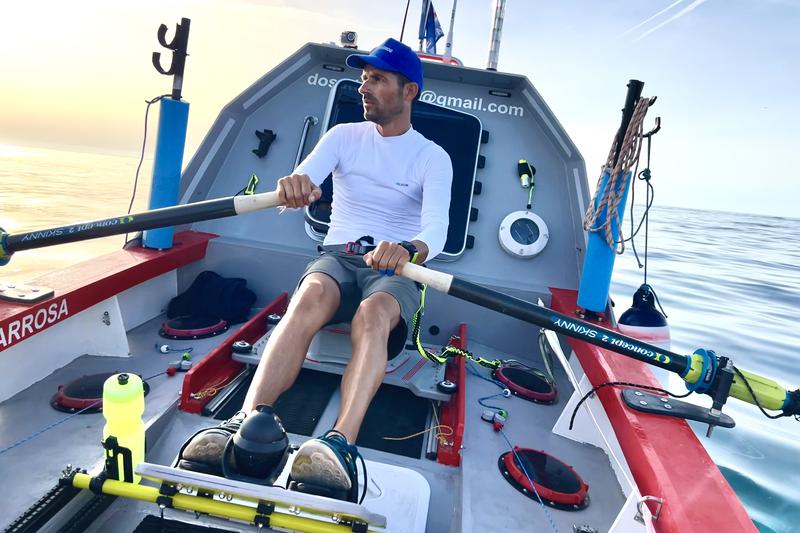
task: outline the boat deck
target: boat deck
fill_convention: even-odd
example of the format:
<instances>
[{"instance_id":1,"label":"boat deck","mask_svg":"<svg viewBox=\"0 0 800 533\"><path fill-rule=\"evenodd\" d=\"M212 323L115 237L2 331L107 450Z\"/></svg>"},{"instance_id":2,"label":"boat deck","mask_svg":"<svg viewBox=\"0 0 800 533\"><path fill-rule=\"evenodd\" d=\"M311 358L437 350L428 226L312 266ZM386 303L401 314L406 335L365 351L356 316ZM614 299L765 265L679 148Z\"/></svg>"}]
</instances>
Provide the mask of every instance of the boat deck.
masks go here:
<instances>
[{"instance_id":1,"label":"boat deck","mask_svg":"<svg viewBox=\"0 0 800 533\"><path fill-rule=\"evenodd\" d=\"M476 399L499 392L497 386L468 373L464 443L461 468L449 467L423 457L413 458L361 447L366 460L408 468L422 474L432 489L426 531L522 531L550 527L541 506L509 486L498 471L497 457L510 449L504 438L479 417L483 409ZM551 430L572 390L562 370L556 369L560 401L554 405L539 405L516 398L494 398L488 401L510 412L504 431L513 445L547 451L575 468L590 487L591 504L584 511L570 512L546 508L560 531L572 531L572 524L587 524L601 531L608 530L625 499L603 450L554 435ZM96 472L103 462L99 444L104 420L100 413L78 415L4 453L0 466L0 476L26 489L9 492L0 511L0 525L6 526L53 486L67 463ZM82 375L108 371L130 371L150 378L180 357L178 353L160 354L153 345L167 342L156 334L164 317L156 318L129 332L132 356L126 359L84 355L0 405L0 446L5 447L69 416L47 405L58 386ZM212 419L179 411L175 408L182 381L180 374L172 378L162 374L149 380L152 389L146 398L145 421L148 426L148 462L170 465L183 441L196 430L217 423ZM117 498L89 531L107 531L112 523L114 531L132 531L146 514L159 514L156 505ZM164 516L233 530L252 531L252 526L168 509ZM188 342L172 341L173 346L193 346L193 361L198 362L226 336ZM339 401L338 390L330 399L312 435L320 434L334 424ZM510 356L474 342L468 346L475 353L491 358L506 358ZM308 436L289 434L292 444L301 444Z\"/></svg>"}]
</instances>

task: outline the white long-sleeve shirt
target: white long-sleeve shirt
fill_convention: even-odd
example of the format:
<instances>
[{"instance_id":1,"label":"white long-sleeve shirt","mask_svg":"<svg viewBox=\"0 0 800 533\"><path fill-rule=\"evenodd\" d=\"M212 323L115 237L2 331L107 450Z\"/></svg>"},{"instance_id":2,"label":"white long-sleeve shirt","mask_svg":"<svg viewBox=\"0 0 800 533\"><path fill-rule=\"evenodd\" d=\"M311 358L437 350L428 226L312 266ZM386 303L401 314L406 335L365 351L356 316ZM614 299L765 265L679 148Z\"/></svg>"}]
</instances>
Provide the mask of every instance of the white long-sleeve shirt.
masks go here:
<instances>
[{"instance_id":1,"label":"white long-sleeve shirt","mask_svg":"<svg viewBox=\"0 0 800 533\"><path fill-rule=\"evenodd\" d=\"M375 122L366 121L338 125L330 129L320 140L314 149L294 171L298 174L306 174L317 186L333 171L333 201L330 225L324 244L343 244L367 235L374 237L376 243L382 240L397 242L404 240L420 240L429 247L428 259L432 259L443 250L447 236L452 177L452 166L448 154L439 146L411 128L402 135L385 137L378 132Z\"/></svg>"}]
</instances>

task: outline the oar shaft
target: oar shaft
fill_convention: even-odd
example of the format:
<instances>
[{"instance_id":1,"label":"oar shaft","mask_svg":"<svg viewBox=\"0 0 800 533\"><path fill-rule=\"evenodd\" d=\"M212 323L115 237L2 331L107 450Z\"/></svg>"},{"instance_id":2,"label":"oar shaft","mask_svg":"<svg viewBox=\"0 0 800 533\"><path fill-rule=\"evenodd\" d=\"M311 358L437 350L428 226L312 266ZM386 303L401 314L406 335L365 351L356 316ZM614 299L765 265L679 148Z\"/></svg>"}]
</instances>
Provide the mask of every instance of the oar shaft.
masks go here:
<instances>
[{"instance_id":1,"label":"oar shaft","mask_svg":"<svg viewBox=\"0 0 800 533\"><path fill-rule=\"evenodd\" d=\"M418 282L426 284L449 295L557 332L679 374L684 373L689 360L686 356L674 353L611 330L596 325L552 310L452 276L444 273L432 271L413 264L407 264L403 269L402 275Z\"/></svg>"},{"instance_id":2,"label":"oar shaft","mask_svg":"<svg viewBox=\"0 0 800 533\"><path fill-rule=\"evenodd\" d=\"M84 222L53 228L6 236L5 249L8 254L20 251L132 232L232 216L279 205L277 193L275 191L261 194L229 197L158 209L140 213Z\"/></svg>"},{"instance_id":3,"label":"oar shaft","mask_svg":"<svg viewBox=\"0 0 800 533\"><path fill-rule=\"evenodd\" d=\"M698 355L686 356L674 353L611 330L596 325L461 279L445 273L432 270L413 264L406 264L403 268L401 275L452 296L542 327L678 374L689 384L694 384L703 379L702 358ZM730 396L755 405L756 401L766 409L779 410L786 414L800 414L800 390L790 392L773 380L740 370L750 386L749 390L740 375L734 376Z\"/></svg>"}]
</instances>

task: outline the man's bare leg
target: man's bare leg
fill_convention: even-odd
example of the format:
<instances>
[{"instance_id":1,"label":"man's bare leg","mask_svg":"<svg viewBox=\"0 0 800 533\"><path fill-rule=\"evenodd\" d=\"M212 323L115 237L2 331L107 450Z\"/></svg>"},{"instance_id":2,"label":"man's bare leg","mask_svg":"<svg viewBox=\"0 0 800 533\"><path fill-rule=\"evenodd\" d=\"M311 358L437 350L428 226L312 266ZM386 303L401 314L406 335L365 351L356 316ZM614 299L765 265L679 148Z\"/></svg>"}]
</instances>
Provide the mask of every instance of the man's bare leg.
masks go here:
<instances>
[{"instance_id":1,"label":"man's bare leg","mask_svg":"<svg viewBox=\"0 0 800 533\"><path fill-rule=\"evenodd\" d=\"M362 301L352 321L351 334L353 348L351 360L347 367L342 380L341 391L342 396L338 420L334 428L342 433L351 444L355 442L368 407L384 378L387 361L387 342L390 332L399 323L401 310L398 301L388 293L377 292Z\"/></svg>"},{"instance_id":2,"label":"man's bare leg","mask_svg":"<svg viewBox=\"0 0 800 533\"><path fill-rule=\"evenodd\" d=\"M246 412L253 411L258 404L273 405L280 395L292 385L300 371L311 341L316 332L333 317L340 302L340 293L337 283L325 273L312 273L304 278L300 286L290 302L287 312L276 327L268 341L241 409Z\"/></svg>"}]
</instances>

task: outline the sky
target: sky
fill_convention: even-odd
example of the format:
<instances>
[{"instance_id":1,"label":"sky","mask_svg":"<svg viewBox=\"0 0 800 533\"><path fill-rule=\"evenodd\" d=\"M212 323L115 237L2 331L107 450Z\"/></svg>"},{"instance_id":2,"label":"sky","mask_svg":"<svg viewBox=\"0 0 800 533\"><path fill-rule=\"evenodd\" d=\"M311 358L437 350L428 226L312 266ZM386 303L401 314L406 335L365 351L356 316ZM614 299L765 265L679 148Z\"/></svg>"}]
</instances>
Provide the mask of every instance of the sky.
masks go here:
<instances>
[{"instance_id":1,"label":"sky","mask_svg":"<svg viewBox=\"0 0 800 533\"><path fill-rule=\"evenodd\" d=\"M800 217L800 172L793 158L800 149L800 99L796 96L800 79L800 0L565 0L559 1L507 0L498 69L528 76L584 156L592 188L618 126L628 79L645 81L644 96L659 96L644 124L651 128L656 116L662 117L663 130L654 138L651 166L657 205ZM185 162L190 158L224 105L304 43L337 41L342 30L357 30L361 49L370 49L389 36L399 37L406 0L192 0L139 0L133 3L104 0L29 0L6 5L0 23L0 143L118 154L136 154L140 150L145 100L169 91L172 81L154 71L150 58L152 51L164 51L155 38L159 24L166 23L171 37L181 16L192 19L183 95L191 105ZM455 20L453 53L469 67L486 67L493 1L489 0L460 0ZM415 48L421 0L411 0L404 41ZM446 33L452 0L433 1Z\"/></svg>"}]
</instances>

